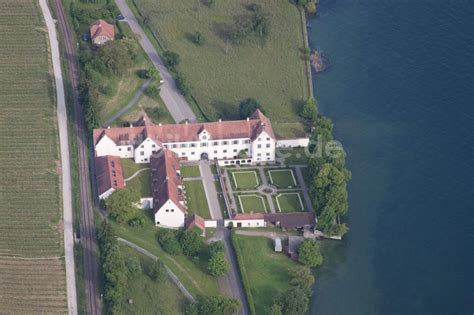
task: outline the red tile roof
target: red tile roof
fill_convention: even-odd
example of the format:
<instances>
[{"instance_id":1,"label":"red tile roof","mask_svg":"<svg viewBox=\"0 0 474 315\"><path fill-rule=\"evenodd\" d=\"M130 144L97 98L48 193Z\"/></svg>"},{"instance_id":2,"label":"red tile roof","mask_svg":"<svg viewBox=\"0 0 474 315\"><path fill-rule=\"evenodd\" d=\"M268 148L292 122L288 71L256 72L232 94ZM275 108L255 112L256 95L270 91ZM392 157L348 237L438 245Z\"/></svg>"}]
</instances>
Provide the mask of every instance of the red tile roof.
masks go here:
<instances>
[{"instance_id":1,"label":"red tile roof","mask_svg":"<svg viewBox=\"0 0 474 315\"><path fill-rule=\"evenodd\" d=\"M97 184L98 194L101 195L107 191L112 188L117 189L123 189L125 186L125 182L123 177L121 159L117 156L106 156L102 157L95 157L95 164Z\"/></svg>"},{"instance_id":2,"label":"red tile roof","mask_svg":"<svg viewBox=\"0 0 474 315\"><path fill-rule=\"evenodd\" d=\"M153 209L155 213L169 200L173 201L179 208L182 212L186 213L186 208L179 202L184 200L184 195L178 186L182 184L181 178L178 174L180 167L177 154L169 150L163 150L152 155L150 159L151 173L151 183L153 198Z\"/></svg>"},{"instance_id":3,"label":"red tile roof","mask_svg":"<svg viewBox=\"0 0 474 315\"><path fill-rule=\"evenodd\" d=\"M257 220L264 219L264 214L262 213L238 213L234 215L233 220Z\"/></svg>"},{"instance_id":4,"label":"red tile roof","mask_svg":"<svg viewBox=\"0 0 474 315\"><path fill-rule=\"evenodd\" d=\"M105 36L111 38L109 39L114 39L115 35L114 28L114 26L101 19L94 21L90 26L90 30L91 38L92 40L99 36Z\"/></svg>"},{"instance_id":5,"label":"red tile roof","mask_svg":"<svg viewBox=\"0 0 474 315\"><path fill-rule=\"evenodd\" d=\"M311 225L311 226L315 224L315 217L314 213L310 212L293 212L291 213L273 213L265 214L265 222L269 222L273 224L279 223L279 226L283 228L301 228L307 225Z\"/></svg>"},{"instance_id":6,"label":"red tile roof","mask_svg":"<svg viewBox=\"0 0 474 315\"><path fill-rule=\"evenodd\" d=\"M202 123L176 124L155 125L150 123L149 119L139 122L141 126L105 129L94 129L93 136L95 146L101 138L106 135L118 145L138 145L148 137L158 143L198 141L200 132L205 129L209 134L209 140L217 140L241 138L249 138L253 139L259 135L262 131L266 131L274 140L275 138L270 120L258 110L247 120L225 121Z\"/></svg>"},{"instance_id":7,"label":"red tile roof","mask_svg":"<svg viewBox=\"0 0 474 315\"><path fill-rule=\"evenodd\" d=\"M192 214L194 215L189 216L186 218L185 227L187 230L193 228L193 227L197 227L201 229L201 230L205 230L205 221L203 218L196 214Z\"/></svg>"}]
</instances>

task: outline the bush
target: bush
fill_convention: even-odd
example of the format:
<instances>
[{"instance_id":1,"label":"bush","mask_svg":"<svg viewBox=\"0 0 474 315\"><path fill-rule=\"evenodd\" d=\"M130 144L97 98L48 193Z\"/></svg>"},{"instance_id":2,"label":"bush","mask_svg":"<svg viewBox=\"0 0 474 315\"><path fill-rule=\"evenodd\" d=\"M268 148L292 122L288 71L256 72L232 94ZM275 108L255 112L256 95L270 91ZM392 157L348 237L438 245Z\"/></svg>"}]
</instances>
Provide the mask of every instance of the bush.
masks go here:
<instances>
[{"instance_id":1,"label":"bush","mask_svg":"<svg viewBox=\"0 0 474 315\"><path fill-rule=\"evenodd\" d=\"M301 263L310 267L316 267L322 264L323 258L320 251L320 247L316 240L310 239L305 239L301 244L298 250L298 261Z\"/></svg>"},{"instance_id":2,"label":"bush","mask_svg":"<svg viewBox=\"0 0 474 315\"><path fill-rule=\"evenodd\" d=\"M145 76L146 78L154 80L160 78L160 75L158 71L155 67L150 67L147 71L146 69Z\"/></svg>"},{"instance_id":3,"label":"bush","mask_svg":"<svg viewBox=\"0 0 474 315\"><path fill-rule=\"evenodd\" d=\"M202 249L204 244L203 241L202 237L194 230L187 230L189 231L182 232L178 235L179 245L180 243L183 253L187 256L194 256L199 253Z\"/></svg>"},{"instance_id":4,"label":"bush","mask_svg":"<svg viewBox=\"0 0 474 315\"><path fill-rule=\"evenodd\" d=\"M158 241L165 252L166 252L172 255L181 255L182 253L182 249L173 231L163 229L158 232Z\"/></svg>"},{"instance_id":5,"label":"bush","mask_svg":"<svg viewBox=\"0 0 474 315\"><path fill-rule=\"evenodd\" d=\"M161 107L145 108L145 113L155 122L160 120L166 117L167 116L167 112L166 111L163 107L159 106Z\"/></svg>"},{"instance_id":6,"label":"bush","mask_svg":"<svg viewBox=\"0 0 474 315\"><path fill-rule=\"evenodd\" d=\"M179 64L180 60L180 56L175 52L168 50L163 53L163 59L164 65L168 67L170 70L175 71L175 67Z\"/></svg>"},{"instance_id":7,"label":"bush","mask_svg":"<svg viewBox=\"0 0 474 315\"><path fill-rule=\"evenodd\" d=\"M317 104L316 100L312 97L309 97L306 101L300 114L302 117L308 119L313 120L317 118L318 111Z\"/></svg>"},{"instance_id":8,"label":"bush","mask_svg":"<svg viewBox=\"0 0 474 315\"><path fill-rule=\"evenodd\" d=\"M161 282L160 283L165 281L167 276L166 269L164 263L160 260L156 260L150 267L149 271L148 275L149 273L150 278L157 282Z\"/></svg>"},{"instance_id":9,"label":"bush","mask_svg":"<svg viewBox=\"0 0 474 315\"><path fill-rule=\"evenodd\" d=\"M220 277L224 275L229 271L230 267L228 262L225 257L224 252L220 251L222 252L216 252L212 254L208 262L208 270L211 275L215 277Z\"/></svg>"},{"instance_id":10,"label":"bush","mask_svg":"<svg viewBox=\"0 0 474 315\"><path fill-rule=\"evenodd\" d=\"M223 241L217 241L209 244L208 249L209 257L213 255L214 254L221 252L224 253L225 251L225 247Z\"/></svg>"},{"instance_id":11,"label":"bush","mask_svg":"<svg viewBox=\"0 0 474 315\"><path fill-rule=\"evenodd\" d=\"M142 216L138 216L128 221L128 225L132 227L137 227L135 228L141 227L139 228L143 227L146 221L146 219Z\"/></svg>"},{"instance_id":12,"label":"bush","mask_svg":"<svg viewBox=\"0 0 474 315\"><path fill-rule=\"evenodd\" d=\"M186 315L233 315L238 314L241 306L238 300L225 296L215 295L217 296L203 296L201 295L197 297L196 302L188 306L186 310Z\"/></svg>"},{"instance_id":13,"label":"bush","mask_svg":"<svg viewBox=\"0 0 474 315\"><path fill-rule=\"evenodd\" d=\"M197 45L202 46L204 42L204 39L201 33L200 32L196 32L192 34L191 37L192 42Z\"/></svg>"},{"instance_id":14,"label":"bush","mask_svg":"<svg viewBox=\"0 0 474 315\"><path fill-rule=\"evenodd\" d=\"M131 276L132 275L133 276L138 274L141 273L142 269L140 262L138 258L134 256L130 256L125 259L125 264Z\"/></svg>"},{"instance_id":15,"label":"bush","mask_svg":"<svg viewBox=\"0 0 474 315\"><path fill-rule=\"evenodd\" d=\"M261 105L256 99L252 98L247 98L242 101L239 105L239 114L241 119L246 119L246 118L251 116L257 109L260 109L264 114L264 112Z\"/></svg>"},{"instance_id":16,"label":"bush","mask_svg":"<svg viewBox=\"0 0 474 315\"><path fill-rule=\"evenodd\" d=\"M160 88L158 86L154 85L149 85L145 91L145 95L146 95L154 99L158 99L160 95Z\"/></svg>"},{"instance_id":17,"label":"bush","mask_svg":"<svg viewBox=\"0 0 474 315\"><path fill-rule=\"evenodd\" d=\"M191 90L182 74L178 73L175 77L175 82L178 89L182 94L186 97L190 96L191 92Z\"/></svg>"},{"instance_id":18,"label":"bush","mask_svg":"<svg viewBox=\"0 0 474 315\"><path fill-rule=\"evenodd\" d=\"M134 205L136 203L140 200L140 196L138 192L132 189L124 188L126 189L115 190L106 200L106 208L111 217L115 219L117 223L122 224L129 221L133 219L137 216L138 210Z\"/></svg>"}]
</instances>

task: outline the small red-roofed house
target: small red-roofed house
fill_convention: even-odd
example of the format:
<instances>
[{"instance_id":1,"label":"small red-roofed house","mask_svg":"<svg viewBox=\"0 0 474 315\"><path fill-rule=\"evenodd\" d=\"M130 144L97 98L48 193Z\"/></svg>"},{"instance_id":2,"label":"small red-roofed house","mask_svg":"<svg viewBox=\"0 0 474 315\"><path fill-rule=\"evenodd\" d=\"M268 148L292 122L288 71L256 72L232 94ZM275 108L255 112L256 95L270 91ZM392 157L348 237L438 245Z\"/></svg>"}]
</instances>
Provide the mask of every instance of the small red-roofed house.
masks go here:
<instances>
[{"instance_id":1,"label":"small red-roofed house","mask_svg":"<svg viewBox=\"0 0 474 315\"><path fill-rule=\"evenodd\" d=\"M102 157L96 157L95 162L97 185L98 194L100 199L104 199L111 195L115 190L119 189L123 189L125 186L125 182L123 177L121 160L119 156L106 156Z\"/></svg>"},{"instance_id":2,"label":"small red-roofed house","mask_svg":"<svg viewBox=\"0 0 474 315\"><path fill-rule=\"evenodd\" d=\"M205 221L203 218L196 214L194 214L192 215L187 217L185 221L185 229L187 230L196 229L196 228L200 230L202 235L206 234L205 233Z\"/></svg>"},{"instance_id":3,"label":"small red-roofed house","mask_svg":"<svg viewBox=\"0 0 474 315\"><path fill-rule=\"evenodd\" d=\"M90 34L92 43L98 46L101 46L107 42L110 41L114 40L115 36L114 26L101 19L94 21L90 26Z\"/></svg>"}]
</instances>

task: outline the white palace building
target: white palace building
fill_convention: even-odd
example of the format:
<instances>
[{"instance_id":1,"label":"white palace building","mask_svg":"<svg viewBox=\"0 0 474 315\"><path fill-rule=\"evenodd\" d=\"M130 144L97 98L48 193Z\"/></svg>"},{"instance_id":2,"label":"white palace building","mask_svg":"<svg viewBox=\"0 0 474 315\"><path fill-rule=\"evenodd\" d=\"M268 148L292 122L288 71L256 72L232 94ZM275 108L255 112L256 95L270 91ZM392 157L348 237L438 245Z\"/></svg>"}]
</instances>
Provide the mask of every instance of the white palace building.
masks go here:
<instances>
[{"instance_id":1,"label":"white palace building","mask_svg":"<svg viewBox=\"0 0 474 315\"><path fill-rule=\"evenodd\" d=\"M155 125L145 117L140 120L134 126L117 128L95 129L93 135L96 156L101 157L110 155L122 158L133 158L136 163L149 163L152 153L164 149L168 149L176 153L180 160L196 161L201 159L218 160L226 164L250 164L275 161L275 152L277 141L270 120L258 109L253 115L245 120L179 124L163 124Z\"/></svg>"}]
</instances>

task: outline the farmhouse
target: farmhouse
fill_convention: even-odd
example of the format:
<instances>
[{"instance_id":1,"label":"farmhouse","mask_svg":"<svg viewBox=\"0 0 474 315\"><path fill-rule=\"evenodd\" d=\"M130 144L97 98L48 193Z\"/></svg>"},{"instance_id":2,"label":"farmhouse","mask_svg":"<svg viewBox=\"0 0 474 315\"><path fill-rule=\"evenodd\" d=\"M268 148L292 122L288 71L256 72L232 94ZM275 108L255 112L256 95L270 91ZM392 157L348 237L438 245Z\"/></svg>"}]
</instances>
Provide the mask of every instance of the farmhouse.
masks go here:
<instances>
[{"instance_id":1,"label":"farmhouse","mask_svg":"<svg viewBox=\"0 0 474 315\"><path fill-rule=\"evenodd\" d=\"M101 19L94 21L90 26L90 34L92 43L98 46L100 46L104 44L109 41L114 40L115 35L114 26Z\"/></svg>"},{"instance_id":2,"label":"farmhouse","mask_svg":"<svg viewBox=\"0 0 474 315\"><path fill-rule=\"evenodd\" d=\"M253 115L245 120L198 123L173 124L157 125L153 124L145 117L138 122L135 126L119 128L95 129L93 135L96 156L114 155L123 158L133 158L136 163L149 163L153 153L165 149L175 152L180 160L196 161L202 159L216 159L225 164L249 164L275 161L275 150L277 141L270 120L258 109Z\"/></svg>"},{"instance_id":3,"label":"farmhouse","mask_svg":"<svg viewBox=\"0 0 474 315\"><path fill-rule=\"evenodd\" d=\"M186 213L185 199L180 172L180 167L177 154L166 149L152 155L150 159L153 201L154 220L156 225L171 228L179 228L184 226Z\"/></svg>"},{"instance_id":4,"label":"farmhouse","mask_svg":"<svg viewBox=\"0 0 474 315\"><path fill-rule=\"evenodd\" d=\"M125 187L125 183L122 172L122 165L120 157L116 156L105 156L103 157L96 157L95 160L97 187L99 199L104 199L111 195L116 189L121 189Z\"/></svg>"}]
</instances>

